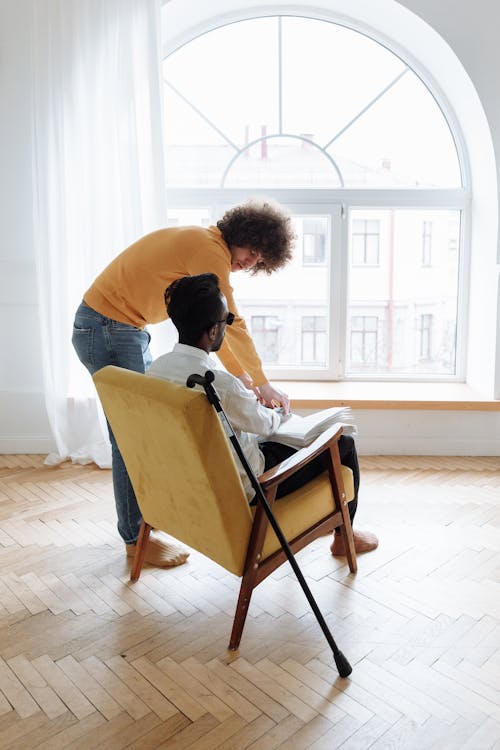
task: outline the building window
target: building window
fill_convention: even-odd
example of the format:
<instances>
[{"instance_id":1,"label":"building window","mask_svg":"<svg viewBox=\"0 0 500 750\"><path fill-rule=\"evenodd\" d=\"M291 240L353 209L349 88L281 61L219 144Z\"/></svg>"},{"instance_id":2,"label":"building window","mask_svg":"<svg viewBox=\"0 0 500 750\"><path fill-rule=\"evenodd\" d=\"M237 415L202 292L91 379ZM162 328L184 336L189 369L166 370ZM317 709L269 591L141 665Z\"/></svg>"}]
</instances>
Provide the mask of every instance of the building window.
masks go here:
<instances>
[{"instance_id":1,"label":"building window","mask_svg":"<svg viewBox=\"0 0 500 750\"><path fill-rule=\"evenodd\" d=\"M354 219L352 223L352 236L351 240L352 246L352 265L357 266L367 265L374 266L379 264L380 225L378 220Z\"/></svg>"},{"instance_id":2,"label":"building window","mask_svg":"<svg viewBox=\"0 0 500 750\"><path fill-rule=\"evenodd\" d=\"M422 266L430 266L432 261L432 221L423 221L422 228Z\"/></svg>"},{"instance_id":3,"label":"building window","mask_svg":"<svg viewBox=\"0 0 500 750\"><path fill-rule=\"evenodd\" d=\"M419 324L418 328L419 338L419 355L420 359L431 360L431 354L432 326L433 318L432 314L421 314L419 317Z\"/></svg>"},{"instance_id":4,"label":"building window","mask_svg":"<svg viewBox=\"0 0 500 750\"><path fill-rule=\"evenodd\" d=\"M314 316L308 315L302 317L301 326L301 334L302 364L323 364L326 360L326 350L327 344L326 335L327 329L325 316Z\"/></svg>"},{"instance_id":5,"label":"building window","mask_svg":"<svg viewBox=\"0 0 500 750\"><path fill-rule=\"evenodd\" d=\"M277 316L259 316L251 316L251 327L252 339L259 354L265 363L279 363L279 322Z\"/></svg>"},{"instance_id":6,"label":"building window","mask_svg":"<svg viewBox=\"0 0 500 750\"><path fill-rule=\"evenodd\" d=\"M378 341L378 317L374 316L351 316L350 344L350 348L351 364L358 366L376 365L377 361Z\"/></svg>"},{"instance_id":7,"label":"building window","mask_svg":"<svg viewBox=\"0 0 500 750\"><path fill-rule=\"evenodd\" d=\"M326 220L322 217L316 217L312 218L307 218L303 220L302 233L302 256L304 265L324 265L326 261L326 251L327 231Z\"/></svg>"},{"instance_id":8,"label":"building window","mask_svg":"<svg viewBox=\"0 0 500 750\"><path fill-rule=\"evenodd\" d=\"M456 220L448 222L448 249L452 254L456 254L459 248L459 242L460 228L459 224Z\"/></svg>"},{"instance_id":9,"label":"building window","mask_svg":"<svg viewBox=\"0 0 500 750\"><path fill-rule=\"evenodd\" d=\"M466 164L461 165L455 144L462 138L445 116L446 102L426 82L425 69L413 69L399 46L396 54L363 32L327 20L290 15L253 15L251 8L244 19L204 29L196 27L190 40L185 37L164 59L167 205L179 223L201 223L200 219L187 222L189 211L208 211L210 225L217 221L224 209L251 196L264 196L288 206L296 224L297 246L290 266L268 277L233 274L232 283L239 308L260 313L252 318L252 333L269 377L343 379L362 377L388 379L420 377L459 380L464 370L467 290L459 275L467 262L460 227L470 216L470 191L461 178L469 173ZM437 359L419 357L415 341L415 311L422 302L435 324L432 349ZM301 320L321 313L326 322L326 331L304 330ZM218 93L222 87L231 92L230 107L221 108ZM278 308L287 312L279 317L261 314ZM341 68L342 76L331 74Z\"/></svg>"}]
</instances>

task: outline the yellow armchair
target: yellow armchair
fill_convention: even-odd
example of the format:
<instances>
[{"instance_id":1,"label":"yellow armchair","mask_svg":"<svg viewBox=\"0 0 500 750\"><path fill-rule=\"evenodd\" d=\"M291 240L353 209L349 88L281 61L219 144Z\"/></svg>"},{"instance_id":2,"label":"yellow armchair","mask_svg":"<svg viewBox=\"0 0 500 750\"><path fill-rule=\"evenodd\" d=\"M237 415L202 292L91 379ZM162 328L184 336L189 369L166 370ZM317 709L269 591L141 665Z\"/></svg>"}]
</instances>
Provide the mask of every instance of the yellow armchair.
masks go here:
<instances>
[{"instance_id":1,"label":"yellow armchair","mask_svg":"<svg viewBox=\"0 0 500 750\"><path fill-rule=\"evenodd\" d=\"M126 465L143 518L131 575L133 581L139 577L151 528L160 529L202 553L242 579L229 647L235 650L239 645L253 588L287 559L261 505L249 506L224 430L205 393L114 366L107 366L94 374L95 385ZM351 470L340 464L337 442L342 432L341 425L335 425L314 442L260 477L259 482L292 551L296 552L318 537L332 532L334 528L340 527L346 546L350 572L356 572L356 559L347 504L354 494ZM274 503L277 486L286 478L317 455L326 451L329 458L329 469L304 487Z\"/></svg>"}]
</instances>

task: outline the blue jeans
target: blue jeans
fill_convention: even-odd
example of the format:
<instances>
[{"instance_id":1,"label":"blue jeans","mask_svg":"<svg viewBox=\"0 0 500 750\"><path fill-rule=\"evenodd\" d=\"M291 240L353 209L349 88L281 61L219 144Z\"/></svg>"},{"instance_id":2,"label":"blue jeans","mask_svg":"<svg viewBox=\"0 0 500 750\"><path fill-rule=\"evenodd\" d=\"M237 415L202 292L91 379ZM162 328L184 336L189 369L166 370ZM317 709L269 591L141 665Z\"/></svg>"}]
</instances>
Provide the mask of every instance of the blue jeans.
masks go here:
<instances>
[{"instance_id":1,"label":"blue jeans","mask_svg":"<svg viewBox=\"0 0 500 750\"><path fill-rule=\"evenodd\" d=\"M80 360L91 374L107 365L114 365L143 373L151 366L152 358L149 350L150 336L148 332L103 316L82 302L76 313L73 330L72 343ZM108 422L108 429L112 450L112 474L116 508L118 520L117 527L120 534L126 544L134 544L137 538L142 518L133 488L112 431Z\"/></svg>"}]
</instances>

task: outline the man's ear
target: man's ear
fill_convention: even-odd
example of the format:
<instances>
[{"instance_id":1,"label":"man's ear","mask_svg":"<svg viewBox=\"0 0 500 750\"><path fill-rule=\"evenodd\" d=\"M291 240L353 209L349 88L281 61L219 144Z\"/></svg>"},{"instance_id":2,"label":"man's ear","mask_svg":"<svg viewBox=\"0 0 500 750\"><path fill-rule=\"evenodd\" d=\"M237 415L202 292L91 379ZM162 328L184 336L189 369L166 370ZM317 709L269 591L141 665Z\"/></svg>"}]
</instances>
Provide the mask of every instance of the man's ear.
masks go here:
<instances>
[{"instance_id":1,"label":"man's ear","mask_svg":"<svg viewBox=\"0 0 500 750\"><path fill-rule=\"evenodd\" d=\"M217 324L215 324L209 328L207 332L209 337L210 342L211 341L215 341L217 333Z\"/></svg>"}]
</instances>

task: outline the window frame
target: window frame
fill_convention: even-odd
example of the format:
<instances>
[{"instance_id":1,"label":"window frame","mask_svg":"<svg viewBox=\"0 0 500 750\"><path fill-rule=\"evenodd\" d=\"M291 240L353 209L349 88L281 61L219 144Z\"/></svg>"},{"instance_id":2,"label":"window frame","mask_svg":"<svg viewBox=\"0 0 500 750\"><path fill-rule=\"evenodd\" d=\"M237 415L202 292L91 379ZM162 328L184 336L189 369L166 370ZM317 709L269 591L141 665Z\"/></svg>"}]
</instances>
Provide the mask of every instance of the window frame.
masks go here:
<instances>
[{"instance_id":1,"label":"window frame","mask_svg":"<svg viewBox=\"0 0 500 750\"><path fill-rule=\"evenodd\" d=\"M324 256L321 260L311 259L306 259L305 245L304 241L306 237L314 237L315 251L316 251L317 238L323 236L317 232L307 232L303 231L302 238L303 239L301 251L302 263L302 267L327 267L328 263L327 256L327 251L326 242L323 248Z\"/></svg>"},{"instance_id":2,"label":"window frame","mask_svg":"<svg viewBox=\"0 0 500 750\"><path fill-rule=\"evenodd\" d=\"M248 322L248 326L252 336L254 338L256 334L260 334L264 341L267 348L267 334L274 334L273 349L275 345L278 354L279 354L280 334L280 328L279 317L274 313L267 313L265 314L258 313L254 314L251 314ZM256 330L254 330L255 323L253 322L257 319L262 319L262 327ZM267 325L271 319L277 322L273 325Z\"/></svg>"},{"instance_id":3,"label":"window frame","mask_svg":"<svg viewBox=\"0 0 500 750\"><path fill-rule=\"evenodd\" d=\"M427 219L422 221L422 244L421 267L432 267L432 256L433 224L433 220Z\"/></svg>"},{"instance_id":4,"label":"window frame","mask_svg":"<svg viewBox=\"0 0 500 750\"><path fill-rule=\"evenodd\" d=\"M468 314L468 287L470 255L470 192L464 188L442 190L422 189L361 189L266 189L266 197L284 205L292 214L331 214L331 246L333 250L330 266L330 309L329 330L336 333L329 336L329 355L327 368L304 367L295 369L265 365L268 378L282 380L352 381L465 382L465 361ZM346 376L347 352L346 347L347 341L348 241L350 210L399 208L424 210L444 209L461 211L460 230L460 253L458 275L456 374L369 374L357 373ZM193 209L198 207L208 209L216 221L228 207L247 200L251 191L234 188L205 188L201 189L179 188L167 188L167 205L173 209Z\"/></svg>"},{"instance_id":5,"label":"window frame","mask_svg":"<svg viewBox=\"0 0 500 750\"><path fill-rule=\"evenodd\" d=\"M314 363L314 360L308 361L304 355L305 343L304 336L312 333L313 349L316 354L318 340L317 339L318 334L324 334L325 340L325 347L328 351L328 333L327 316L312 313L302 314L300 319L301 321L301 362L307 366L309 364ZM317 329L315 326L311 329L304 329L304 322L306 318L311 318L315 321L319 319L325 321L325 329Z\"/></svg>"},{"instance_id":6,"label":"window frame","mask_svg":"<svg viewBox=\"0 0 500 750\"><path fill-rule=\"evenodd\" d=\"M208 206L215 218L221 215L222 209L248 199L250 195L266 196L288 207L291 212L300 212L300 207L308 206L311 213L329 211L340 217L340 223L332 223L332 244L338 241L339 252L332 255L330 266L331 287L330 292L330 332L337 331L339 335L329 337L329 367L319 371L302 368L289 371L266 365L266 372L270 378L285 380L320 380L436 382L465 382L469 309L471 250L471 216L472 206L471 171L464 137L455 112L440 87L419 59L394 38L385 36L377 29L358 20L341 16L330 10L303 4L292 9L279 5L232 9L230 13L205 18L195 26L188 24L180 34L168 37L164 49L164 57L196 38L220 26L256 18L272 16L299 16L337 24L362 34L385 47L404 62L420 79L441 110L455 144L462 185L455 188L314 188L310 189L216 188L179 188L167 187L167 205L172 208ZM456 210L460 212L459 249L455 366L455 374L350 374L346 377L347 352L346 345L348 261L348 232L350 211L356 209L401 209L402 208Z\"/></svg>"},{"instance_id":7,"label":"window frame","mask_svg":"<svg viewBox=\"0 0 500 750\"><path fill-rule=\"evenodd\" d=\"M419 315L418 325L419 343L419 352L418 356L420 360L429 360L432 355L432 349L433 329L434 317L432 313L421 313ZM425 347L426 353L422 352Z\"/></svg>"},{"instance_id":8,"label":"window frame","mask_svg":"<svg viewBox=\"0 0 500 750\"><path fill-rule=\"evenodd\" d=\"M357 218L352 220L352 237L363 237L363 259L361 262L354 259L355 247L352 248L352 265L359 268L364 267L378 267L380 264L380 221L371 219L361 219ZM368 237L373 237L374 235L377 239L376 258L375 262L368 260L369 251L368 242ZM354 232L354 222L363 222L364 226L364 230L362 233ZM368 227L367 226L370 221L375 221L378 226L378 230L376 233L368 231Z\"/></svg>"},{"instance_id":9,"label":"window frame","mask_svg":"<svg viewBox=\"0 0 500 750\"><path fill-rule=\"evenodd\" d=\"M370 366L378 363L380 318L378 315L371 313L367 314L354 312L350 319L350 327L348 332L349 340L349 350L352 363L352 352L353 348L352 344L353 340L353 335L357 334L361 334L362 344L362 348L363 354L366 350L366 339L369 334L374 334L375 341L374 354L374 361L372 362L368 361L363 357L362 361L356 364L361 368ZM353 319L358 318L363 319L363 327L354 329L353 325ZM369 317L375 320L375 326L372 330L366 326L366 321Z\"/></svg>"}]
</instances>

